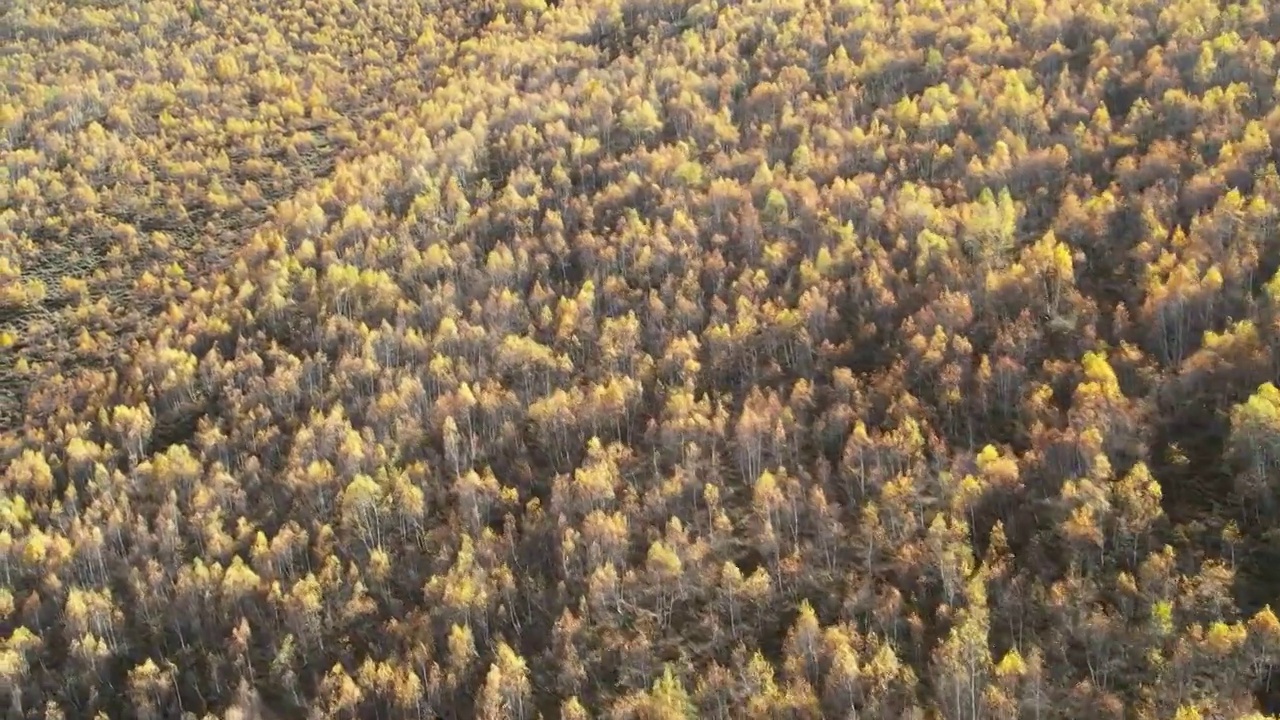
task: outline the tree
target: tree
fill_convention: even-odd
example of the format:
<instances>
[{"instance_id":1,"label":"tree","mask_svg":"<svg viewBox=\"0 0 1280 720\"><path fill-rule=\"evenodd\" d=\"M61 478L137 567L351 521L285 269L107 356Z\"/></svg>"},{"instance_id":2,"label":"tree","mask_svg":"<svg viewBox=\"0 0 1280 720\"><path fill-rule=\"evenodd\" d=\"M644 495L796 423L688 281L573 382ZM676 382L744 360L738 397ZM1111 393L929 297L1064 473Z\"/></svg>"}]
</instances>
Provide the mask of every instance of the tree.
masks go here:
<instances>
[{"instance_id":1,"label":"tree","mask_svg":"<svg viewBox=\"0 0 1280 720\"><path fill-rule=\"evenodd\" d=\"M1000 189L998 198L990 188L984 188L979 196L978 201L969 207L964 215L962 240L966 253L972 257L978 270L982 275L1003 269L1012 252L1019 211L1007 187Z\"/></svg>"},{"instance_id":2,"label":"tree","mask_svg":"<svg viewBox=\"0 0 1280 720\"><path fill-rule=\"evenodd\" d=\"M382 546L382 524L380 507L383 503L384 494L382 489L370 476L358 474L342 493L341 502L344 526L350 527L365 546L366 552Z\"/></svg>"},{"instance_id":3,"label":"tree","mask_svg":"<svg viewBox=\"0 0 1280 720\"><path fill-rule=\"evenodd\" d=\"M488 720L523 720L532 714L531 689L526 662L504 642L499 641L494 662L490 666L478 702L478 717Z\"/></svg>"},{"instance_id":4,"label":"tree","mask_svg":"<svg viewBox=\"0 0 1280 720\"><path fill-rule=\"evenodd\" d=\"M169 695L173 688L169 674L173 668L163 668L149 658L129 671L128 680L128 688L130 699L138 716L144 718L160 717L167 712Z\"/></svg>"},{"instance_id":5,"label":"tree","mask_svg":"<svg viewBox=\"0 0 1280 720\"><path fill-rule=\"evenodd\" d=\"M155 422L149 406L145 404L137 407L116 406L108 417L104 409L101 422L105 425L109 424L117 439L125 449L131 463L136 463L140 460L149 441Z\"/></svg>"},{"instance_id":6,"label":"tree","mask_svg":"<svg viewBox=\"0 0 1280 720\"><path fill-rule=\"evenodd\" d=\"M55 481L52 470L42 454L28 448L8 466L5 483L20 493L26 494L38 501L47 501L54 491Z\"/></svg>"},{"instance_id":7,"label":"tree","mask_svg":"<svg viewBox=\"0 0 1280 720\"><path fill-rule=\"evenodd\" d=\"M28 654L40 647L42 644L39 638L26 628L20 627L13 631L0 647L0 675L4 680L4 688L9 696L11 707L19 713L23 712L23 696L26 691L27 674L30 668Z\"/></svg>"},{"instance_id":8,"label":"tree","mask_svg":"<svg viewBox=\"0 0 1280 720\"><path fill-rule=\"evenodd\" d=\"M811 685L817 685L820 680L820 655L822 639L822 629L817 619L813 607L805 600L801 602L798 615L786 638L784 645L784 666L792 680L803 680Z\"/></svg>"},{"instance_id":9,"label":"tree","mask_svg":"<svg viewBox=\"0 0 1280 720\"><path fill-rule=\"evenodd\" d=\"M992 671L987 638L989 623L985 592L980 581L970 583L969 604L958 613L957 620L946 639L933 655L933 670L939 690L937 697L943 717L974 720L985 716L987 711L985 694L986 682Z\"/></svg>"},{"instance_id":10,"label":"tree","mask_svg":"<svg viewBox=\"0 0 1280 720\"><path fill-rule=\"evenodd\" d=\"M1112 486L1113 499L1112 504L1116 511L1117 530L1119 537L1118 546L1130 548L1129 563L1136 568L1140 554L1145 554L1147 540L1155 522L1163 516L1161 487L1152 476L1145 463L1139 462L1118 482Z\"/></svg>"},{"instance_id":11,"label":"tree","mask_svg":"<svg viewBox=\"0 0 1280 720\"><path fill-rule=\"evenodd\" d=\"M1241 473L1237 478L1237 487L1244 497L1256 500L1258 511L1269 513L1275 509L1276 503L1275 493L1270 484L1270 479L1280 467L1280 391L1272 383L1265 383L1245 402L1233 407L1230 415L1231 431L1229 450Z\"/></svg>"},{"instance_id":12,"label":"tree","mask_svg":"<svg viewBox=\"0 0 1280 720\"><path fill-rule=\"evenodd\" d=\"M364 698L364 692L356 682L345 670L341 665L334 665L323 677L321 684L321 696L324 700L324 712L331 717L354 718Z\"/></svg>"}]
</instances>

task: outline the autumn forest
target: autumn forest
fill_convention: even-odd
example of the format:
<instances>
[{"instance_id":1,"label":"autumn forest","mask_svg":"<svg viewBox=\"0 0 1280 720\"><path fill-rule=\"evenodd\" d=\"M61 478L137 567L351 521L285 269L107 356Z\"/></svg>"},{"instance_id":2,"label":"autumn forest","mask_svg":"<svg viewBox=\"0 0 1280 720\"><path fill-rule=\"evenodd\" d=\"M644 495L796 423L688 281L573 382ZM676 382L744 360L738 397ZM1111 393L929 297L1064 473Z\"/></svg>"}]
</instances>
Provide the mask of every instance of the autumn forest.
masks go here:
<instances>
[{"instance_id":1,"label":"autumn forest","mask_svg":"<svg viewBox=\"0 0 1280 720\"><path fill-rule=\"evenodd\" d=\"M1280 3L1240 0L0 0L0 714L7 720L464 720L1236 720L1280 712L1280 512Z\"/></svg>"}]
</instances>

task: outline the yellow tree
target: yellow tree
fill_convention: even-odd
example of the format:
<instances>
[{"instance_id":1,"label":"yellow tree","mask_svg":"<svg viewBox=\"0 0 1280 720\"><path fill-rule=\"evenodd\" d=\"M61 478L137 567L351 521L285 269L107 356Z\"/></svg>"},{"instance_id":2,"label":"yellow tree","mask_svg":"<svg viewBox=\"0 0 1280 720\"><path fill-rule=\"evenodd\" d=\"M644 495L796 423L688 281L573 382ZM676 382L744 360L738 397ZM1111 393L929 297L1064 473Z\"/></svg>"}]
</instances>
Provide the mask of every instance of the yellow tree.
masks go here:
<instances>
[{"instance_id":1,"label":"yellow tree","mask_svg":"<svg viewBox=\"0 0 1280 720\"><path fill-rule=\"evenodd\" d=\"M969 584L969 605L960 612L945 641L933 653L933 667L936 691L935 697L946 720L978 720L985 717L986 709L985 693L987 680L991 673L991 659L988 644L989 621L983 581L979 578Z\"/></svg>"},{"instance_id":2,"label":"yellow tree","mask_svg":"<svg viewBox=\"0 0 1280 720\"><path fill-rule=\"evenodd\" d=\"M527 720L533 711L531 700L531 689L526 662L505 642L499 641L495 658L490 666L477 703L477 717L483 720Z\"/></svg>"},{"instance_id":3,"label":"yellow tree","mask_svg":"<svg viewBox=\"0 0 1280 720\"><path fill-rule=\"evenodd\" d=\"M1257 512L1273 513L1277 506L1274 478L1280 468L1280 391L1273 383L1264 383L1248 400L1235 406L1230 413L1231 431L1228 450L1240 471L1236 477L1237 489L1247 499L1255 501Z\"/></svg>"}]
</instances>

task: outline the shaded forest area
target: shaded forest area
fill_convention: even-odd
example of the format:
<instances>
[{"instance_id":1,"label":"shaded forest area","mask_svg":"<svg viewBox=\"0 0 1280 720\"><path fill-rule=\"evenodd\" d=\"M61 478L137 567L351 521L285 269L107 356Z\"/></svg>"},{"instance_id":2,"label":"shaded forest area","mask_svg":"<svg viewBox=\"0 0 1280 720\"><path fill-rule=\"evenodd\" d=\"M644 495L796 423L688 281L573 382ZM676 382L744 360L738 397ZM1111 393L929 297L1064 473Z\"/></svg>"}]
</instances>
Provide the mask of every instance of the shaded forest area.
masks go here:
<instances>
[{"instance_id":1,"label":"shaded forest area","mask_svg":"<svg viewBox=\"0 0 1280 720\"><path fill-rule=\"evenodd\" d=\"M1280 58L1280 8L1261 0L971 0L420 0L0 0L0 709L9 718L430 718L502 720L817 718L1210 720L1280 714L1280 535Z\"/></svg>"}]
</instances>

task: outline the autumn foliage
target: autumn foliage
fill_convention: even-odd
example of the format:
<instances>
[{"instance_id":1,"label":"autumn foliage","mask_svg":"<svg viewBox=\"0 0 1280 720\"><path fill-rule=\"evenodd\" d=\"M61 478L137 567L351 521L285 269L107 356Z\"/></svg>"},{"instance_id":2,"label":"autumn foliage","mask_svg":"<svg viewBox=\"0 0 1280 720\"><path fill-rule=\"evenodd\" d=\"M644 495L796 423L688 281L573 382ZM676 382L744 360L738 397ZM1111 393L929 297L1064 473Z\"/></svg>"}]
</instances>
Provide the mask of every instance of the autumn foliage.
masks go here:
<instances>
[{"instance_id":1,"label":"autumn foliage","mask_svg":"<svg viewBox=\"0 0 1280 720\"><path fill-rule=\"evenodd\" d=\"M1280 710L1280 623L1270 608L1280 588L1280 267L1280 6L1270 2L999 0L427 0L22 0L0 5L0 706L12 718L481 718L485 720L1255 718Z\"/></svg>"}]
</instances>

